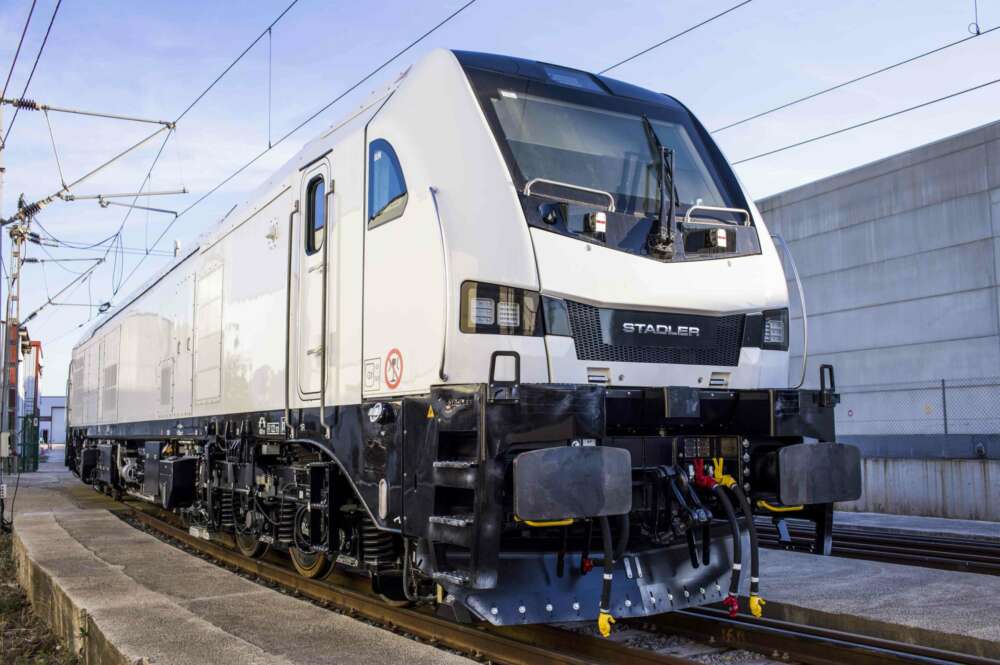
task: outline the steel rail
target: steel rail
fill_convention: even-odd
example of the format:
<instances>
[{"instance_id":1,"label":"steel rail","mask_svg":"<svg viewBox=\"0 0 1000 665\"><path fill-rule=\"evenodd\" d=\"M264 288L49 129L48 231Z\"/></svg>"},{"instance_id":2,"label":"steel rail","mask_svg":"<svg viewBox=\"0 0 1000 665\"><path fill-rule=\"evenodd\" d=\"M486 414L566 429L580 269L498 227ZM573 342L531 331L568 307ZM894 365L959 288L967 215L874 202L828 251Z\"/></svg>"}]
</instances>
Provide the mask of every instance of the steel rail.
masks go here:
<instances>
[{"instance_id":1,"label":"steel rail","mask_svg":"<svg viewBox=\"0 0 1000 665\"><path fill-rule=\"evenodd\" d=\"M179 527L177 517L150 504L129 502L123 505L130 514L145 525L229 567L292 590L312 600L451 649L493 662L513 665L605 663L635 665L690 665L698 661L630 647L616 642L540 624L504 627L485 624L462 624L434 615L429 608L416 609L390 605L370 593L366 579L334 571L323 581L301 577L273 553L255 561L216 541L206 541ZM984 665L998 662L990 658L816 626L809 626L771 618L756 619L742 614L732 619L724 609L701 607L623 622L659 634L681 635L716 646L751 650L782 661L795 661L810 665L873 665L889 663Z\"/></svg>"},{"instance_id":2,"label":"steel rail","mask_svg":"<svg viewBox=\"0 0 1000 665\"><path fill-rule=\"evenodd\" d=\"M295 591L305 597L377 623L386 625L435 644L496 663L515 665L590 665L596 663L631 665L691 665L697 661L625 646L616 642L543 625L497 627L487 624L460 624L435 615L430 610L393 606L371 594L362 592L358 583L364 579L335 573L323 581L305 578L272 559L250 559L218 542L207 541L165 521L162 516L151 512L152 506L130 504L125 504L130 515L145 525L232 568Z\"/></svg>"},{"instance_id":3,"label":"steel rail","mask_svg":"<svg viewBox=\"0 0 1000 665\"><path fill-rule=\"evenodd\" d=\"M858 634L822 627L804 625L776 619L756 619L742 614L732 619L725 610L714 608L698 608L678 611L646 620L643 624L661 632L679 633L703 639L707 638L717 644L745 648L766 654L777 660L802 662L807 665L839 665L845 663L856 665L880 665L888 663L918 663L926 665L995 665L995 659Z\"/></svg>"},{"instance_id":4,"label":"steel rail","mask_svg":"<svg viewBox=\"0 0 1000 665\"><path fill-rule=\"evenodd\" d=\"M907 533L876 533L852 527L835 527L833 533L832 556L838 556L964 572L993 575L1000 575L1000 542ZM789 533L792 539L789 547L778 540L777 530L771 525L758 522L757 526L762 545L773 549L790 549L794 551L809 551L809 545L812 541L811 530L790 524Z\"/></svg>"}]
</instances>

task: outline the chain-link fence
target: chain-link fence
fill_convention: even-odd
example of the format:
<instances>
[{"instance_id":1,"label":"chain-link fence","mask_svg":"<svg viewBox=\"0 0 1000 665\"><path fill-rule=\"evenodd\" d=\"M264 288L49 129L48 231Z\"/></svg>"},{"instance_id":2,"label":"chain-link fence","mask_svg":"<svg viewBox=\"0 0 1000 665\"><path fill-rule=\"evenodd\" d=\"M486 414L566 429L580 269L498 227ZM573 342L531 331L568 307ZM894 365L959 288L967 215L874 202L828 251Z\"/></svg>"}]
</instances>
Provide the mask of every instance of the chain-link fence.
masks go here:
<instances>
[{"instance_id":1,"label":"chain-link fence","mask_svg":"<svg viewBox=\"0 0 1000 665\"><path fill-rule=\"evenodd\" d=\"M1000 434L1000 376L974 379L943 379L935 381L838 387L842 402L836 411L836 424L838 435L957 434Z\"/></svg>"}]
</instances>

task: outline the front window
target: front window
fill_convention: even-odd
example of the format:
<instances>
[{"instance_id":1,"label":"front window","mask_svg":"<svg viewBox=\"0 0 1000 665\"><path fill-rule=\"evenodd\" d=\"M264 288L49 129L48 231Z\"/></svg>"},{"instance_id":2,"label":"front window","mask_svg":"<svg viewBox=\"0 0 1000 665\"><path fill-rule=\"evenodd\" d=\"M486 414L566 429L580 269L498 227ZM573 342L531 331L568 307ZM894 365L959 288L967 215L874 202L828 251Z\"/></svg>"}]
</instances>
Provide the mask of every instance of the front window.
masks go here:
<instances>
[{"instance_id":1,"label":"front window","mask_svg":"<svg viewBox=\"0 0 1000 665\"><path fill-rule=\"evenodd\" d=\"M684 107L670 97L574 70L539 64L536 69L522 63L518 74L467 65L465 69L518 192L525 218L529 226L657 260L680 261L712 259L759 254L761 245L748 211L748 204L732 170L706 131ZM673 200L673 215L666 204Z\"/></svg>"},{"instance_id":2,"label":"front window","mask_svg":"<svg viewBox=\"0 0 1000 665\"><path fill-rule=\"evenodd\" d=\"M371 143L369 150L369 178L368 201L369 229L398 218L402 215L407 203L408 197L405 181L396 153L390 144L385 139L377 139Z\"/></svg>"},{"instance_id":3,"label":"front window","mask_svg":"<svg viewBox=\"0 0 1000 665\"><path fill-rule=\"evenodd\" d=\"M615 199L615 207L621 212L653 212L658 206L658 163L640 116L500 89L490 100L511 153L526 183L539 178L611 193ZM680 205L687 206L700 200L705 205L727 207L728 203L686 128L677 122L651 118L651 122L662 144L674 151L676 186Z\"/></svg>"}]
</instances>

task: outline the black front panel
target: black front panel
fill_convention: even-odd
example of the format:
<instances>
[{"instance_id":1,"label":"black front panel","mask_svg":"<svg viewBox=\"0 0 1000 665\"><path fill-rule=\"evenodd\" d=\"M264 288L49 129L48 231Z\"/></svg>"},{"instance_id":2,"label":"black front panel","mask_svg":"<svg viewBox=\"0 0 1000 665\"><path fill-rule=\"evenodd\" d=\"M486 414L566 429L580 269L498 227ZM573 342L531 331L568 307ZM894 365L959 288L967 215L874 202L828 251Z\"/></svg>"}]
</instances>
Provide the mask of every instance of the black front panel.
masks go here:
<instances>
[{"instance_id":1,"label":"black front panel","mask_svg":"<svg viewBox=\"0 0 1000 665\"><path fill-rule=\"evenodd\" d=\"M720 366L738 366L745 314L720 317L712 317L602 309L581 303L566 301L571 328L577 356L580 360ZM631 332L626 332L625 324L632 323Z\"/></svg>"}]
</instances>

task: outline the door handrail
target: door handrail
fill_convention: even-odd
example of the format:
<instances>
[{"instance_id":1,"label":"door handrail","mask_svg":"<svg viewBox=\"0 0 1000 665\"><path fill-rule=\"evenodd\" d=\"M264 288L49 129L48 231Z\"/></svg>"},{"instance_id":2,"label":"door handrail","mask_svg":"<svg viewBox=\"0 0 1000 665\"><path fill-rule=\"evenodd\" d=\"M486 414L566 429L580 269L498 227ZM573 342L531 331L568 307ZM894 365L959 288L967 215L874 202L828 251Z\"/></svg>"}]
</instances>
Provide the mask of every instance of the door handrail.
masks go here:
<instances>
[{"instance_id":1,"label":"door handrail","mask_svg":"<svg viewBox=\"0 0 1000 665\"><path fill-rule=\"evenodd\" d=\"M792 387L795 389L801 388L805 381L807 367L808 351L808 318L806 310L806 304L802 285L796 263L792 254L786 242L780 233L772 233L771 237L779 243L783 252L787 256L798 293L803 326L803 346L801 372L798 384Z\"/></svg>"},{"instance_id":2,"label":"door handrail","mask_svg":"<svg viewBox=\"0 0 1000 665\"><path fill-rule=\"evenodd\" d=\"M439 231L444 267L444 325L442 341L442 347L439 370L439 376L442 381L448 381L448 375L446 371L446 361L448 334L451 319L450 306L450 286L451 280L450 263L446 240L437 199L437 188L430 186L429 191L432 199Z\"/></svg>"}]
</instances>

